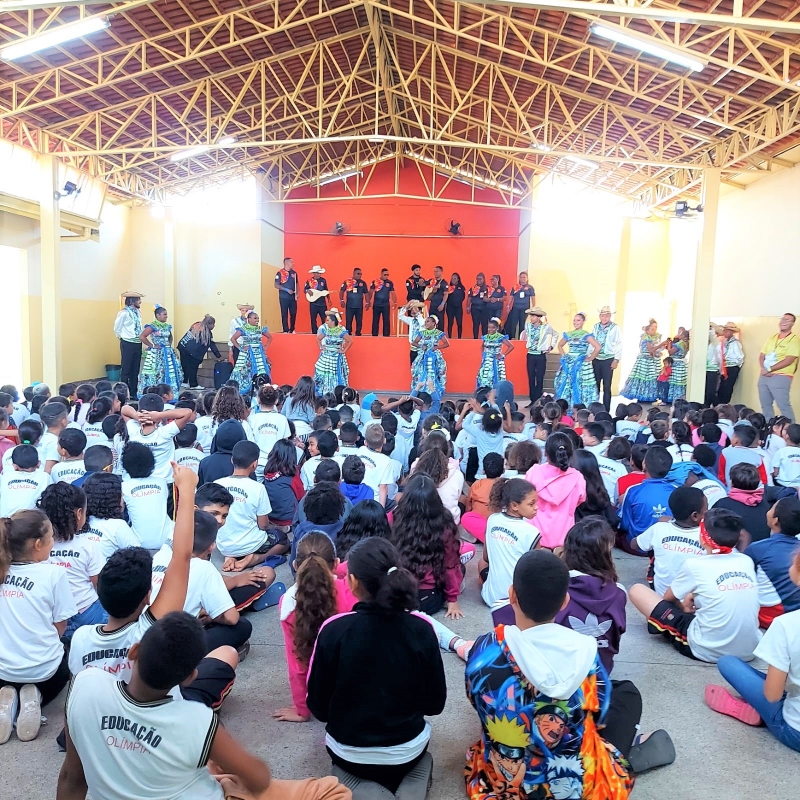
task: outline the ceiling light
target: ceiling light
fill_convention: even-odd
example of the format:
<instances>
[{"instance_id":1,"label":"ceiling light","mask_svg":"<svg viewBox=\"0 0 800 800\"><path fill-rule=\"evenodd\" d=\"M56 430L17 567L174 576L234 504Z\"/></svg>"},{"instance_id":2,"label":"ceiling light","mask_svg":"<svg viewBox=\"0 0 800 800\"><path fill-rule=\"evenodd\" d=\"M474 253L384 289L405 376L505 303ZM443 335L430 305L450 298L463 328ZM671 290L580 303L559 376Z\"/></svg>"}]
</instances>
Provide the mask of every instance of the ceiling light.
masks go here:
<instances>
[{"instance_id":1,"label":"ceiling light","mask_svg":"<svg viewBox=\"0 0 800 800\"><path fill-rule=\"evenodd\" d=\"M572 162L578 165L586 168L591 170L595 170L599 168L599 164L576 156L570 155L563 156L563 160L567 160Z\"/></svg>"},{"instance_id":2,"label":"ceiling light","mask_svg":"<svg viewBox=\"0 0 800 800\"><path fill-rule=\"evenodd\" d=\"M595 35L601 37L654 56L680 65L697 72L702 71L708 63L698 58L694 58L667 47L630 34L617 27L594 24L590 28L590 32Z\"/></svg>"},{"instance_id":3,"label":"ceiling light","mask_svg":"<svg viewBox=\"0 0 800 800\"><path fill-rule=\"evenodd\" d=\"M0 58L7 60L13 60L46 49L52 48L71 40L83 37L95 32L108 28L110 23L107 17L88 17L75 23L60 26L8 46L0 50Z\"/></svg>"},{"instance_id":4,"label":"ceiling light","mask_svg":"<svg viewBox=\"0 0 800 800\"><path fill-rule=\"evenodd\" d=\"M538 150L544 152L550 152L552 148L545 144L534 142L529 146L533 149Z\"/></svg>"},{"instance_id":5,"label":"ceiling light","mask_svg":"<svg viewBox=\"0 0 800 800\"><path fill-rule=\"evenodd\" d=\"M318 185L321 186L327 185L339 181L345 182L348 178L364 176L361 170L352 170L352 171L340 173L333 173L320 176L320 180L318 181Z\"/></svg>"},{"instance_id":6,"label":"ceiling light","mask_svg":"<svg viewBox=\"0 0 800 800\"><path fill-rule=\"evenodd\" d=\"M373 143L383 143L386 139L382 136L371 136L373 137L369 137L368 142Z\"/></svg>"},{"instance_id":7,"label":"ceiling light","mask_svg":"<svg viewBox=\"0 0 800 800\"><path fill-rule=\"evenodd\" d=\"M170 160L174 162L197 156L211 149L212 145L199 145L188 149L176 152L170 155ZM234 144L237 140L236 137L226 137L215 144L221 146L226 146Z\"/></svg>"}]
</instances>

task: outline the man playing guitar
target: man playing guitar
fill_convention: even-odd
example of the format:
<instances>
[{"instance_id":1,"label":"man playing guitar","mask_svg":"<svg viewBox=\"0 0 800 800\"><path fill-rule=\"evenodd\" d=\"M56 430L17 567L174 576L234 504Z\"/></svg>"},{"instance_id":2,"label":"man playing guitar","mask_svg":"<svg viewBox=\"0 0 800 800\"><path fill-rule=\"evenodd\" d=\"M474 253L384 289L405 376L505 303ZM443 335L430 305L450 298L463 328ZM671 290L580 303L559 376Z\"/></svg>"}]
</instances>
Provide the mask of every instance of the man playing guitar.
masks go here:
<instances>
[{"instance_id":1,"label":"man playing guitar","mask_svg":"<svg viewBox=\"0 0 800 800\"><path fill-rule=\"evenodd\" d=\"M321 325L325 323L325 314L330 305L328 285L325 278L321 276L325 273L325 269L318 265L314 265L309 271L310 277L305 283L304 292L309 303L311 326L311 332L316 333Z\"/></svg>"}]
</instances>

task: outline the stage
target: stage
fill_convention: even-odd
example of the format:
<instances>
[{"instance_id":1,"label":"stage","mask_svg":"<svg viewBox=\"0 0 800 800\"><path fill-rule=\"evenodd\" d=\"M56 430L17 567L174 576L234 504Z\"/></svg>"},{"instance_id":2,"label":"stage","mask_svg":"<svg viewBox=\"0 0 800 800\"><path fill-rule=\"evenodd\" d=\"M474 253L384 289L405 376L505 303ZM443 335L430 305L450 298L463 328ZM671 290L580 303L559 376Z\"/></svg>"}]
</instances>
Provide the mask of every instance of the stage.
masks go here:
<instances>
[{"instance_id":1,"label":"stage","mask_svg":"<svg viewBox=\"0 0 800 800\"><path fill-rule=\"evenodd\" d=\"M361 392L372 390L380 392L407 393L410 389L411 378L409 341L405 336L376 337L368 336L353 337L353 344L347 354L350 371L350 385ZM316 336L306 333L285 334L276 333L268 352L272 367L272 379L274 383L294 383L301 374L312 375L320 351ZM442 351L447 364L447 394L467 395L473 393L481 358L481 344L479 340L468 339L450 340L450 347ZM528 383L524 342L514 341L514 350L506 359L507 378L514 383L517 395L527 395ZM552 383L558 361L557 356L549 356L545 383L546 390L552 390ZM213 386L213 362L206 361L200 373L204 384ZM221 352L226 349L219 345Z\"/></svg>"}]
</instances>

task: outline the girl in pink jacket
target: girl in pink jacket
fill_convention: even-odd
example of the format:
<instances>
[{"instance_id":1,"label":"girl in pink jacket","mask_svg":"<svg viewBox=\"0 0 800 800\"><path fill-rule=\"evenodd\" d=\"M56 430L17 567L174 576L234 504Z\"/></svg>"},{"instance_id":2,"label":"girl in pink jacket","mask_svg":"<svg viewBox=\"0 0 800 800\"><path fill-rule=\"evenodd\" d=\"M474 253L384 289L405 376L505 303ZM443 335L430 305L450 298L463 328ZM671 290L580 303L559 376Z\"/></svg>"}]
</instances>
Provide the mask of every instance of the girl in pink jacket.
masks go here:
<instances>
[{"instance_id":1,"label":"girl in pink jacket","mask_svg":"<svg viewBox=\"0 0 800 800\"><path fill-rule=\"evenodd\" d=\"M295 560L296 582L280 599L280 621L284 637L287 667L291 694L294 705L273 712L273 717L281 721L304 722L312 716L306 704L308 667L318 633L324 622L335 615L350 612L358 601L349 589L346 577L336 577L339 562L334 544L328 536L322 533L311 533L300 539Z\"/></svg>"},{"instance_id":2,"label":"girl in pink jacket","mask_svg":"<svg viewBox=\"0 0 800 800\"><path fill-rule=\"evenodd\" d=\"M541 532L541 546L551 549L558 547L562 547L568 531L575 523L575 508L586 500L586 484L583 475L577 470L569 466L574 450L573 444L568 434L557 432L549 436L545 445L546 463L535 465L528 470L525 477L536 488L538 496L538 513L530 522Z\"/></svg>"}]
</instances>

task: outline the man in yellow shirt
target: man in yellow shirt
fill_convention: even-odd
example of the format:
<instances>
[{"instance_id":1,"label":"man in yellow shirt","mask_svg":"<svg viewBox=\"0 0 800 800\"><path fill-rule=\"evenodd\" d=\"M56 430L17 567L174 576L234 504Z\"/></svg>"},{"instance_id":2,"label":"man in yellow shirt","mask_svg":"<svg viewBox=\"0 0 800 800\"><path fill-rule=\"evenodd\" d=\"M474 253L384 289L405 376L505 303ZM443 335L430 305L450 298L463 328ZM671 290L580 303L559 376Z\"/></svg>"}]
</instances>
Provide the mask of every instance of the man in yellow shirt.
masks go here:
<instances>
[{"instance_id":1,"label":"man in yellow shirt","mask_svg":"<svg viewBox=\"0 0 800 800\"><path fill-rule=\"evenodd\" d=\"M759 356L761 375L758 382L758 392L763 414L769 420L773 415L773 403L777 404L780 413L794 422L795 418L790 400L790 393L792 380L796 372L800 355L800 339L791 332L797 318L794 314L786 313L779 320L779 332L766 342Z\"/></svg>"}]
</instances>

